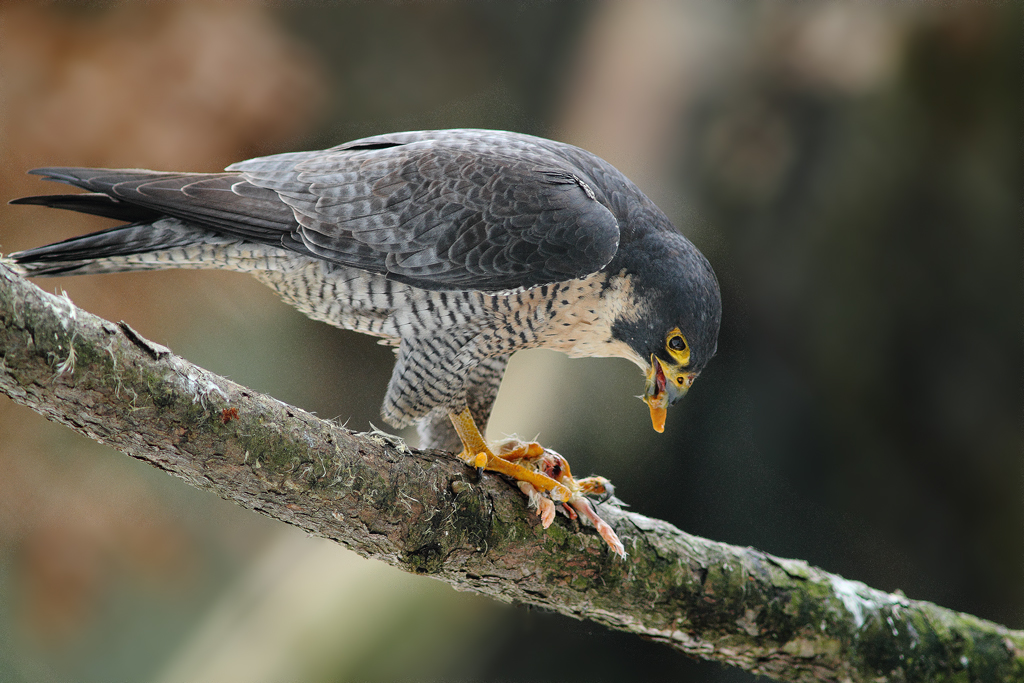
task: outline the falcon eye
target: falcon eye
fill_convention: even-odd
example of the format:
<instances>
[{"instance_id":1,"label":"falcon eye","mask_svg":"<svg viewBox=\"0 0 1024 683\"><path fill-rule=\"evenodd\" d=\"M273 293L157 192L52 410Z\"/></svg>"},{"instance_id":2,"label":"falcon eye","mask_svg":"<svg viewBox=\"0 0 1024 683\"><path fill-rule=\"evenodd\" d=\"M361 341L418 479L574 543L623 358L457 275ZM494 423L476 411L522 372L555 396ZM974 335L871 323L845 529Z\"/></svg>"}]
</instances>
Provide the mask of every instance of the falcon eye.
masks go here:
<instances>
[{"instance_id":1,"label":"falcon eye","mask_svg":"<svg viewBox=\"0 0 1024 683\"><path fill-rule=\"evenodd\" d=\"M669 354L678 365L684 367L688 366L690 362L690 349L685 338L682 334L679 328L675 328L667 335L666 348Z\"/></svg>"}]
</instances>

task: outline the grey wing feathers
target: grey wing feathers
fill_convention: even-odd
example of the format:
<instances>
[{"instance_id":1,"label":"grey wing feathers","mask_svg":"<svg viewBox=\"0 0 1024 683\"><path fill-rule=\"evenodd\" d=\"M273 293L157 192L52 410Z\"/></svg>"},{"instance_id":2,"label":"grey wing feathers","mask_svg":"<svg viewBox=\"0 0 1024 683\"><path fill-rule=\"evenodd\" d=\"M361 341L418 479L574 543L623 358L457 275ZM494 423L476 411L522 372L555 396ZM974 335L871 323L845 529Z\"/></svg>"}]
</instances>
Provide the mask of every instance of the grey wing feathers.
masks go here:
<instances>
[{"instance_id":1,"label":"grey wing feathers","mask_svg":"<svg viewBox=\"0 0 1024 683\"><path fill-rule=\"evenodd\" d=\"M42 168L29 172L103 194L126 205L148 209L156 216L168 215L196 222L226 233L259 241L278 240L282 231L290 230L294 225L292 214L273 192L252 187L237 193L232 187L237 184L248 185L239 175L231 174L172 173L132 169ZM64 195L70 198L80 195Z\"/></svg>"},{"instance_id":2,"label":"grey wing feathers","mask_svg":"<svg viewBox=\"0 0 1024 683\"><path fill-rule=\"evenodd\" d=\"M299 152L254 159L234 164L221 174L182 174L132 170L72 169L39 169L36 173L113 197L116 201L190 221L240 238L278 245L306 255L386 275L392 279L429 289L476 289L496 291L581 277L605 267L619 245L619 223L586 179L585 171L559 153L557 144L516 134L479 131L429 131L376 136L317 152Z\"/></svg>"},{"instance_id":3,"label":"grey wing feathers","mask_svg":"<svg viewBox=\"0 0 1024 683\"><path fill-rule=\"evenodd\" d=\"M619 229L616 219L568 161L528 136L486 131L428 131L383 135L352 142L325 151L255 159L232 165L228 170L241 173L251 184L275 190L292 209L299 224L296 236L309 252L325 259L386 274L393 279L429 289L507 289L570 279L597 271L610 261L618 247Z\"/></svg>"}]
</instances>

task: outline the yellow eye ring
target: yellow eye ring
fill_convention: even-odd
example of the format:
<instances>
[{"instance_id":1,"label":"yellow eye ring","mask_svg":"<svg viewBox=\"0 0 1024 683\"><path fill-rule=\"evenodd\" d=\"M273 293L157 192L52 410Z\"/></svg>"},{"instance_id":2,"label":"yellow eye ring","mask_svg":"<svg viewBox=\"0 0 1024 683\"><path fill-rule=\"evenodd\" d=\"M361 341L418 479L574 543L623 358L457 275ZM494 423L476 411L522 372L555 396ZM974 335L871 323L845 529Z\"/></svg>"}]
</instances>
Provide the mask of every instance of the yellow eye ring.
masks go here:
<instances>
[{"instance_id":1,"label":"yellow eye ring","mask_svg":"<svg viewBox=\"0 0 1024 683\"><path fill-rule=\"evenodd\" d=\"M679 366L685 367L689 365L690 359L690 347L679 328L675 328L667 335L666 342L666 349L671 357L677 362Z\"/></svg>"}]
</instances>

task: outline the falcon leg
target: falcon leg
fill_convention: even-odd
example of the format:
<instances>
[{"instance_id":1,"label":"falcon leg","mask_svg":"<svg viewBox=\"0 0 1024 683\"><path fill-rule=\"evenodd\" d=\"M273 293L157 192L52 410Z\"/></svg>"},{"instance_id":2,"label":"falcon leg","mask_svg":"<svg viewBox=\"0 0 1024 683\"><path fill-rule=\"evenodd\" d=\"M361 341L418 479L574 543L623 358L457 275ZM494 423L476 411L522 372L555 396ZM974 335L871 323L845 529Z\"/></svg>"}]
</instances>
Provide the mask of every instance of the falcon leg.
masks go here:
<instances>
[{"instance_id":1,"label":"falcon leg","mask_svg":"<svg viewBox=\"0 0 1024 683\"><path fill-rule=\"evenodd\" d=\"M568 500L574 495L569 489L545 474L533 471L499 456L495 455L487 445L476 424L469 409L467 408L458 413L449 416L463 444L463 450L458 456L471 466L502 473L519 482L528 482L536 491L548 493L552 499L560 502Z\"/></svg>"}]
</instances>

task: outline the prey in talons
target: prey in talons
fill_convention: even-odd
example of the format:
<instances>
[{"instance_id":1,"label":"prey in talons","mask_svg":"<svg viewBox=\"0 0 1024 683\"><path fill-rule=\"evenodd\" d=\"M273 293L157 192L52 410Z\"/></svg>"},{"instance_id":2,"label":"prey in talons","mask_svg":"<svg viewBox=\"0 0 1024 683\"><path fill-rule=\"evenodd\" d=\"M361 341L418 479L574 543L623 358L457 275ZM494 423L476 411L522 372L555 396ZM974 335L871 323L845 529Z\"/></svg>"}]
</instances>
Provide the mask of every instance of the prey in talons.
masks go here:
<instances>
[{"instance_id":1,"label":"prey in talons","mask_svg":"<svg viewBox=\"0 0 1024 683\"><path fill-rule=\"evenodd\" d=\"M512 460L525 469L554 480L571 493L565 500L553 500L550 496L552 492L540 490L528 481L521 479L517 481L520 490L528 497L530 506L536 510L545 530L553 523L557 511L561 512L572 520L582 517L595 528L610 548L624 560L627 556L626 550L612 527L597 514L589 496L609 498L613 495L612 485L606 478L598 476L576 479L572 476L568 462L559 453L547 448L524 448L524 443L516 439L509 439L498 445L497 455L503 459Z\"/></svg>"}]
</instances>

